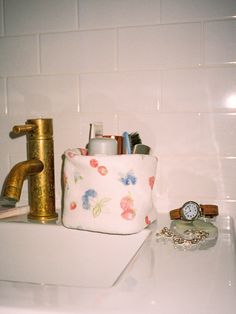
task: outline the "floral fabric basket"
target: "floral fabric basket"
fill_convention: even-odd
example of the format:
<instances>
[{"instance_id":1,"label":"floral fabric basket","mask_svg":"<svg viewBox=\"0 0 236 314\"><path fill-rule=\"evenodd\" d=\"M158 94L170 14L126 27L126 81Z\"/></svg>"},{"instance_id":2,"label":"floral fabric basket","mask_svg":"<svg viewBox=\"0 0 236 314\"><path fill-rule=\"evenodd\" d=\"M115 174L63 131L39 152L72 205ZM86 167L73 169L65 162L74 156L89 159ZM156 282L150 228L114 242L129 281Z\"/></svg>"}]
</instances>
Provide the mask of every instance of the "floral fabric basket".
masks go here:
<instances>
[{"instance_id":1,"label":"floral fabric basket","mask_svg":"<svg viewBox=\"0 0 236 314\"><path fill-rule=\"evenodd\" d=\"M153 206L152 195L156 172L157 160L155 156L135 154L129 155L89 156L82 156L79 149L70 149L65 152L64 169L64 205L62 219L64 226L70 228L117 234L132 234L140 231L156 219L156 212Z\"/></svg>"}]
</instances>

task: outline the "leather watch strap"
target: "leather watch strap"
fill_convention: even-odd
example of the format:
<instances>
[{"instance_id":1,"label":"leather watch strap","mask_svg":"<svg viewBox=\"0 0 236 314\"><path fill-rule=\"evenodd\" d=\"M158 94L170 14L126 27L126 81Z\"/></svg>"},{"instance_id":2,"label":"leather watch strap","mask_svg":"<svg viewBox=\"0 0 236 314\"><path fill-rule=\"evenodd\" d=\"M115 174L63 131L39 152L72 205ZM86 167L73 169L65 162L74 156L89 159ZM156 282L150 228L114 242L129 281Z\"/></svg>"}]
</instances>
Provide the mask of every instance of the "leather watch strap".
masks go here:
<instances>
[{"instance_id":1,"label":"leather watch strap","mask_svg":"<svg viewBox=\"0 0 236 314\"><path fill-rule=\"evenodd\" d=\"M173 220L180 219L181 217L181 210L179 207L178 209L174 209L169 212L170 214L170 218Z\"/></svg>"},{"instance_id":2,"label":"leather watch strap","mask_svg":"<svg viewBox=\"0 0 236 314\"><path fill-rule=\"evenodd\" d=\"M202 213L204 216L213 217L218 215L218 206L216 205L208 205L210 204L202 205L201 203L200 207L202 211Z\"/></svg>"}]
</instances>

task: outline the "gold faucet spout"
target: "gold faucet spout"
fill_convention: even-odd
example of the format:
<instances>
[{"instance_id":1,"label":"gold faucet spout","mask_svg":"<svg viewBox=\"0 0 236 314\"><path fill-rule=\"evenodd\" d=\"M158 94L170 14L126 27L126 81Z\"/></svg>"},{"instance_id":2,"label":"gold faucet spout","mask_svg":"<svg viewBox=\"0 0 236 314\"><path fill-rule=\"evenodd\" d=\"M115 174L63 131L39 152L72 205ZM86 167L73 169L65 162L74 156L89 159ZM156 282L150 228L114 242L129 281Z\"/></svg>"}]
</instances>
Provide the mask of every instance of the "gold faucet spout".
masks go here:
<instances>
[{"instance_id":1,"label":"gold faucet spout","mask_svg":"<svg viewBox=\"0 0 236 314\"><path fill-rule=\"evenodd\" d=\"M36 220L43 223L49 221L57 219L58 215L55 209L55 195L54 172L54 162L53 139L53 128L52 119L46 119L41 118L37 119L28 119L24 125L18 125L14 126L12 132L17 135L26 135L27 139L27 161L20 162L12 168L5 182L3 193L3 199L19 201L24 180L28 176L28 189L30 210L28 216L29 220Z\"/></svg>"},{"instance_id":2,"label":"gold faucet spout","mask_svg":"<svg viewBox=\"0 0 236 314\"><path fill-rule=\"evenodd\" d=\"M12 199L16 201L19 201L23 184L24 181L27 176L34 175L41 172L42 171L44 167L43 163L39 160L35 159L31 159L33 160L29 160L17 163L11 170L6 180L3 193L3 197L5 198Z\"/></svg>"}]
</instances>

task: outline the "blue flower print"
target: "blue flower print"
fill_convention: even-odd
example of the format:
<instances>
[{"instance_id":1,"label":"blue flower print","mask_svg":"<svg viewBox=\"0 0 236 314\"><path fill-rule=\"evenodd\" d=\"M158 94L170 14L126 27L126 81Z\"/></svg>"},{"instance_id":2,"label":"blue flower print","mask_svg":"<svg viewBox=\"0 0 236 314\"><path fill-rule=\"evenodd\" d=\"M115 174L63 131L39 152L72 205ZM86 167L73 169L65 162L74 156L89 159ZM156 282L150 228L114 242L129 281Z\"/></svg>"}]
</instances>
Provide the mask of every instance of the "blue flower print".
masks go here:
<instances>
[{"instance_id":1,"label":"blue flower print","mask_svg":"<svg viewBox=\"0 0 236 314\"><path fill-rule=\"evenodd\" d=\"M137 179L133 173L134 172L130 171L123 177L121 177L120 181L125 185L135 185L137 181Z\"/></svg>"},{"instance_id":2,"label":"blue flower print","mask_svg":"<svg viewBox=\"0 0 236 314\"><path fill-rule=\"evenodd\" d=\"M86 191L85 192L82 197L82 204L83 208L88 210L89 208L90 210L90 205L89 201L91 198L95 198L97 196L97 192L93 189L90 189Z\"/></svg>"}]
</instances>

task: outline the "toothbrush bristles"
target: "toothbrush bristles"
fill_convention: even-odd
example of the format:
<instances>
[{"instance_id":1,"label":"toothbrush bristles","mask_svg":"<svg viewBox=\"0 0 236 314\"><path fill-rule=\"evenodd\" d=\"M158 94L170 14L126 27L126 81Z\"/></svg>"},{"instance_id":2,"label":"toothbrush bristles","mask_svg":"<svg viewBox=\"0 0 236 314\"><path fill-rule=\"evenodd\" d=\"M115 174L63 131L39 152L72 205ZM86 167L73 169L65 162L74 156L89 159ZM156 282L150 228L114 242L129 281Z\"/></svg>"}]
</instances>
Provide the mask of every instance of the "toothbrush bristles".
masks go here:
<instances>
[{"instance_id":1,"label":"toothbrush bristles","mask_svg":"<svg viewBox=\"0 0 236 314\"><path fill-rule=\"evenodd\" d=\"M134 133L130 133L129 136L131 149L131 153L133 153L134 146L137 144L142 144L142 141L138 132L132 132Z\"/></svg>"}]
</instances>

